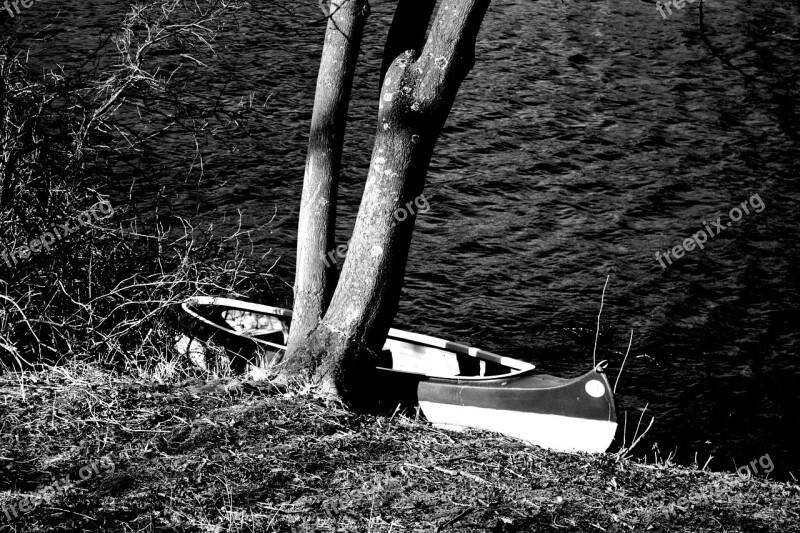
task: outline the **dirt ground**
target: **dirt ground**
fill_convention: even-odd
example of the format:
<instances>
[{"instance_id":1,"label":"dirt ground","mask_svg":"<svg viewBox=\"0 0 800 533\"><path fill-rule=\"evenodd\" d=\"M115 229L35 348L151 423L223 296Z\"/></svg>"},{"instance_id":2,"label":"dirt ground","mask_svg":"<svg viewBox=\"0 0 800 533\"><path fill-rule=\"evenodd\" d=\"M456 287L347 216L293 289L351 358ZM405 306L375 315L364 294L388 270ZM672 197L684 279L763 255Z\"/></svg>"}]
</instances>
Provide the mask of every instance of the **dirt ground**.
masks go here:
<instances>
[{"instance_id":1,"label":"dirt ground","mask_svg":"<svg viewBox=\"0 0 800 533\"><path fill-rule=\"evenodd\" d=\"M691 532L800 532L800 486L666 465L642 464L610 454L594 455L555 453L493 434L478 431L452 432L434 428L411 413L377 416L354 414L308 390L285 391L268 384L193 379L173 384L160 384L87 366L72 366L0 377L0 531L289 531L388 532L392 531ZM670 516L664 512L681 498L701 494L710 496L683 505Z\"/></svg>"}]
</instances>

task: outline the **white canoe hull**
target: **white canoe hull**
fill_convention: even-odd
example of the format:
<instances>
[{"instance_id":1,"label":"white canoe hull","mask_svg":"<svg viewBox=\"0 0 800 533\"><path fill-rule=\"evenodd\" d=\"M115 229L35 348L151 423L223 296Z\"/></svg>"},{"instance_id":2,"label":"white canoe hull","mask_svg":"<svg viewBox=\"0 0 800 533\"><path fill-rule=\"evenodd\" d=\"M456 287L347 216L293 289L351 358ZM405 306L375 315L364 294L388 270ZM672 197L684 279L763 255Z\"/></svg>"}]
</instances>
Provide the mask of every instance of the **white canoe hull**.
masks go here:
<instances>
[{"instance_id":1,"label":"white canoe hull","mask_svg":"<svg viewBox=\"0 0 800 533\"><path fill-rule=\"evenodd\" d=\"M457 405L420 401L420 407L426 418L432 423L447 429L464 428L468 427L489 430L524 440L542 447L559 451L575 451L593 453L601 453L606 451L614 438L617 427L616 422L562 416L556 415Z\"/></svg>"}]
</instances>

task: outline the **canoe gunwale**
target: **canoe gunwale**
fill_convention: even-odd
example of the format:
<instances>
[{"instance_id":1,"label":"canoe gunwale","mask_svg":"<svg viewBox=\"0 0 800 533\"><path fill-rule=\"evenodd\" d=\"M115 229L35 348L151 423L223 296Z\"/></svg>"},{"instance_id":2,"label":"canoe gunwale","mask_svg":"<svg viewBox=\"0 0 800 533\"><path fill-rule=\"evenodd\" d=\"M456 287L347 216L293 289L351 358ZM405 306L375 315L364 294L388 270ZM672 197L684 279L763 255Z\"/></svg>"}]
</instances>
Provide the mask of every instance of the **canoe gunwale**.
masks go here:
<instances>
[{"instance_id":1,"label":"canoe gunwale","mask_svg":"<svg viewBox=\"0 0 800 533\"><path fill-rule=\"evenodd\" d=\"M520 371L526 371L535 369L535 365L522 361L516 359L503 356L480 349L449 341L436 337L390 328L389 333L389 338L401 340L409 343L432 347L489 361Z\"/></svg>"},{"instance_id":2,"label":"canoe gunwale","mask_svg":"<svg viewBox=\"0 0 800 533\"><path fill-rule=\"evenodd\" d=\"M474 386L476 381L485 386L500 385L505 391L546 390L551 390L573 385L579 382L589 379L600 379L594 376L601 376L605 377L605 373L597 371L593 369L581 375L571 378L560 378L541 380L549 383L545 386L515 386L515 382L519 382L528 378L536 378L541 375L535 369L519 371L500 375L482 376L458 376L444 377L383 367L377 367L383 372L389 372L410 375L419 376L432 383L444 383L456 385L463 381L466 386ZM501 385L504 380L508 385Z\"/></svg>"},{"instance_id":3,"label":"canoe gunwale","mask_svg":"<svg viewBox=\"0 0 800 533\"><path fill-rule=\"evenodd\" d=\"M423 373L378 366L377 368L383 372L390 372L423 378L427 381L434 383L450 383L463 381L465 385L471 385L477 382L507 381L522 377L537 376L535 369L523 370L516 370L510 373L487 376L464 376L458 375L448 376L432 375Z\"/></svg>"},{"instance_id":4,"label":"canoe gunwale","mask_svg":"<svg viewBox=\"0 0 800 533\"><path fill-rule=\"evenodd\" d=\"M390 328L387 339L394 339L422 346L427 346L492 362L513 369L513 372L491 377L513 376L536 369L535 365L517 359L511 358L466 345L445 340L437 337ZM192 296L181 305L184 311L206 323L217 328L221 327L191 309L190 305L227 307L259 313L276 315L291 318L293 314L291 310L223 297L201 296ZM258 342L267 344L275 348L284 349L286 347L232 330L233 333ZM486 376L457 376L461 379L484 379ZM420 372L420 375L428 375Z\"/></svg>"}]
</instances>

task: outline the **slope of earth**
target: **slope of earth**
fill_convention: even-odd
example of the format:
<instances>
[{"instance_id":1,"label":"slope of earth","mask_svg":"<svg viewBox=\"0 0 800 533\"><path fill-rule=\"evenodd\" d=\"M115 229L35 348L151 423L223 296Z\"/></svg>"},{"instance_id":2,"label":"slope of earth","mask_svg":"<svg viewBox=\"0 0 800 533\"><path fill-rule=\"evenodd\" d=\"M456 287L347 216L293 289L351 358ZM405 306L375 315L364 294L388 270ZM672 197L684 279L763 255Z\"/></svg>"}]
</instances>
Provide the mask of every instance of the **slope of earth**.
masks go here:
<instances>
[{"instance_id":1,"label":"slope of earth","mask_svg":"<svg viewBox=\"0 0 800 533\"><path fill-rule=\"evenodd\" d=\"M446 432L415 418L414 413L377 416L355 414L307 389L283 390L268 384L221 380L158 384L92 367L72 366L0 377L0 531L362 531L719 532L800 532L800 489L797 485L663 465L641 464L616 456L555 453L482 431ZM670 515L667 510L682 498L686 499Z\"/></svg>"}]
</instances>

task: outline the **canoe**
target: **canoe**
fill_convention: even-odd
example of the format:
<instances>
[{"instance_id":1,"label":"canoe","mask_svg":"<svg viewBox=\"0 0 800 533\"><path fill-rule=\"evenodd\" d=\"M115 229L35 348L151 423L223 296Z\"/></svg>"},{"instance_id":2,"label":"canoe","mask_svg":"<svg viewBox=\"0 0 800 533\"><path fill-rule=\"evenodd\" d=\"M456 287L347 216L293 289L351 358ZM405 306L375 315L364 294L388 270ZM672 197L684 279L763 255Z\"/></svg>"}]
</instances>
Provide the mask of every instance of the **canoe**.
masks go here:
<instances>
[{"instance_id":1,"label":"canoe","mask_svg":"<svg viewBox=\"0 0 800 533\"><path fill-rule=\"evenodd\" d=\"M470 427L499 432L549 449L598 453L608 449L618 428L613 393L601 365L583 375L569 379L538 373L533 364L430 336L391 328L389 332L376 371L375 401L389 405L393 402L419 405L426 418L433 424L454 427ZM182 304L193 338L222 345L236 358L251 362L255 353L268 358L285 349L292 314L290 310L227 298L198 296L191 298Z\"/></svg>"}]
</instances>

